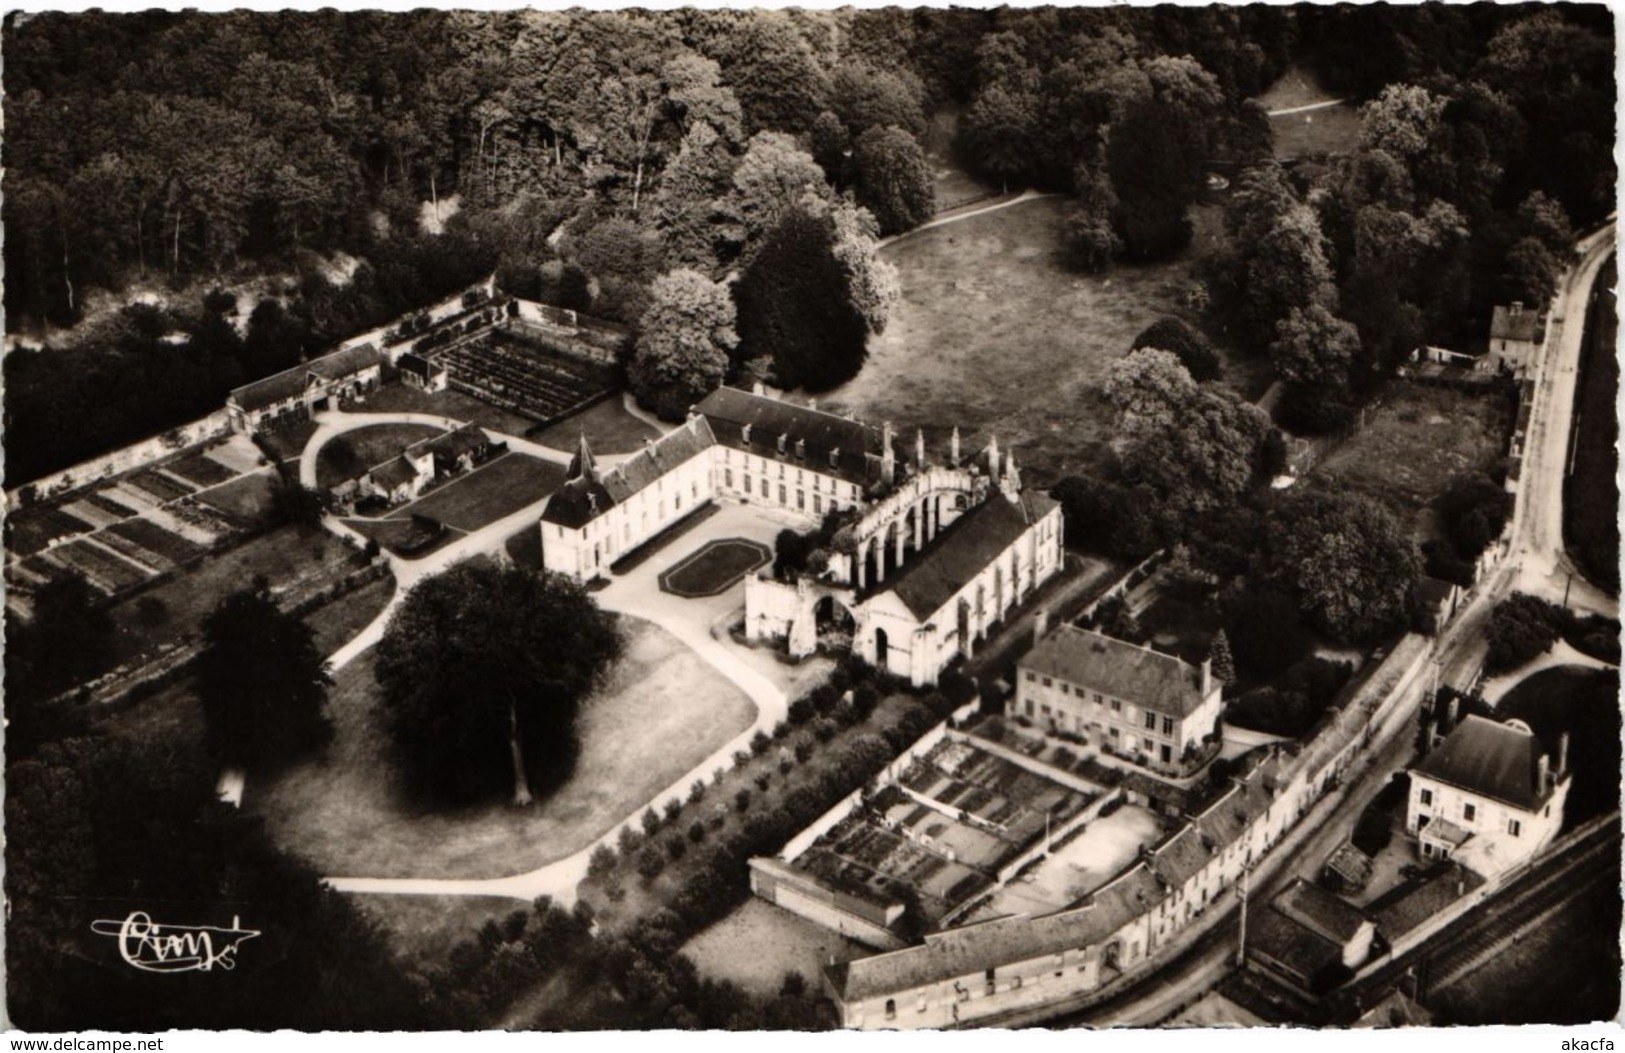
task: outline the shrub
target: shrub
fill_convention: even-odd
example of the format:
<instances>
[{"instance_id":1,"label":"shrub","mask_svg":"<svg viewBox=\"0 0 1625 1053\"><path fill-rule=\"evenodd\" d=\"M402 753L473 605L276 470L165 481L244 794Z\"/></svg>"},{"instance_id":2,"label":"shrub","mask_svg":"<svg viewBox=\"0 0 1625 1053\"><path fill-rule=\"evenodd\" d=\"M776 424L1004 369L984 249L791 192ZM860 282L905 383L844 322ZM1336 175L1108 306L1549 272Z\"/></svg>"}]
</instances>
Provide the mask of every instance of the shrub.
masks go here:
<instances>
[{"instance_id":1,"label":"shrub","mask_svg":"<svg viewBox=\"0 0 1625 1053\"><path fill-rule=\"evenodd\" d=\"M753 736L750 743L750 748L752 753L759 756L764 753L771 745L772 740L765 732L758 730Z\"/></svg>"},{"instance_id":2,"label":"shrub","mask_svg":"<svg viewBox=\"0 0 1625 1053\"><path fill-rule=\"evenodd\" d=\"M791 727L785 720L781 720L775 724L772 733L773 740L782 740L790 733Z\"/></svg>"},{"instance_id":3,"label":"shrub","mask_svg":"<svg viewBox=\"0 0 1625 1053\"><path fill-rule=\"evenodd\" d=\"M639 874L647 881L651 881L663 871L665 864L665 857L652 845L648 845L639 853L636 866Z\"/></svg>"},{"instance_id":4,"label":"shrub","mask_svg":"<svg viewBox=\"0 0 1625 1053\"><path fill-rule=\"evenodd\" d=\"M791 702L788 712L788 718L791 724L797 726L802 725L812 718L815 712L811 701L804 697Z\"/></svg>"},{"instance_id":5,"label":"shrub","mask_svg":"<svg viewBox=\"0 0 1625 1053\"><path fill-rule=\"evenodd\" d=\"M880 700L879 692L869 684L865 683L860 685L854 690L852 703L853 709L860 721L866 720L873 714Z\"/></svg>"},{"instance_id":6,"label":"shrub","mask_svg":"<svg viewBox=\"0 0 1625 1053\"><path fill-rule=\"evenodd\" d=\"M682 803L674 797L667 800L663 807L664 817L664 821L668 823L674 820L682 810Z\"/></svg>"},{"instance_id":7,"label":"shrub","mask_svg":"<svg viewBox=\"0 0 1625 1053\"><path fill-rule=\"evenodd\" d=\"M742 768L748 764L752 758L750 751L745 749L735 750L733 757L734 766Z\"/></svg>"},{"instance_id":8,"label":"shrub","mask_svg":"<svg viewBox=\"0 0 1625 1053\"><path fill-rule=\"evenodd\" d=\"M796 761L800 763L805 763L811 756L814 750L814 745L812 740L804 736L797 740L794 749Z\"/></svg>"},{"instance_id":9,"label":"shrub","mask_svg":"<svg viewBox=\"0 0 1625 1053\"><path fill-rule=\"evenodd\" d=\"M666 839L665 843L667 853L672 861L680 860L686 852L687 843L681 836L673 835Z\"/></svg>"},{"instance_id":10,"label":"shrub","mask_svg":"<svg viewBox=\"0 0 1625 1053\"><path fill-rule=\"evenodd\" d=\"M1565 612L1554 604L1526 594L1516 593L1498 605L1492 613L1486 632L1489 645L1485 665L1486 671L1493 674L1517 668L1549 649L1557 638L1565 620Z\"/></svg>"},{"instance_id":11,"label":"shrub","mask_svg":"<svg viewBox=\"0 0 1625 1053\"><path fill-rule=\"evenodd\" d=\"M689 827L687 833L688 839L697 845L704 840L706 833L705 825L700 821L696 819Z\"/></svg>"},{"instance_id":12,"label":"shrub","mask_svg":"<svg viewBox=\"0 0 1625 1053\"><path fill-rule=\"evenodd\" d=\"M641 819L641 825L646 835L652 835L659 829L661 822L659 815L650 807L643 815Z\"/></svg>"},{"instance_id":13,"label":"shrub","mask_svg":"<svg viewBox=\"0 0 1625 1053\"><path fill-rule=\"evenodd\" d=\"M745 788L741 788L736 793L734 799L737 810L742 813L748 810L752 798L749 790Z\"/></svg>"},{"instance_id":14,"label":"shrub","mask_svg":"<svg viewBox=\"0 0 1625 1053\"><path fill-rule=\"evenodd\" d=\"M600 844L590 853L588 870L590 875L595 876L606 874L614 869L618 860L618 856L615 849L606 844Z\"/></svg>"},{"instance_id":15,"label":"shrub","mask_svg":"<svg viewBox=\"0 0 1625 1053\"><path fill-rule=\"evenodd\" d=\"M698 802L704 797L706 790L706 786L704 782L700 780L695 780L691 786L688 799L690 803Z\"/></svg>"},{"instance_id":16,"label":"shrub","mask_svg":"<svg viewBox=\"0 0 1625 1053\"><path fill-rule=\"evenodd\" d=\"M754 781L759 791L765 792L770 784L771 780L771 773L764 771L756 774Z\"/></svg>"},{"instance_id":17,"label":"shrub","mask_svg":"<svg viewBox=\"0 0 1625 1053\"><path fill-rule=\"evenodd\" d=\"M642 844L642 837L631 825L621 827L618 837L618 846L622 856L629 856Z\"/></svg>"},{"instance_id":18,"label":"shrub","mask_svg":"<svg viewBox=\"0 0 1625 1053\"><path fill-rule=\"evenodd\" d=\"M821 718L813 723L812 732L820 743L827 743L833 739L838 730L836 723L828 718Z\"/></svg>"}]
</instances>

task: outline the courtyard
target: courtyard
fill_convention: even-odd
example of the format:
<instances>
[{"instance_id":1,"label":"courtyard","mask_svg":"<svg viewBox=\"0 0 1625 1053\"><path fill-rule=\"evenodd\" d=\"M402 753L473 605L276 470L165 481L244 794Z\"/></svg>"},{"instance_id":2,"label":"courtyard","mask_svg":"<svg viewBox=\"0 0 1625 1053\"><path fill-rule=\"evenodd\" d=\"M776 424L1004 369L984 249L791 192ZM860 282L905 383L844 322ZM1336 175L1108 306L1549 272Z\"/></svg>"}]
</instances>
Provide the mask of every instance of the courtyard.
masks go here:
<instances>
[{"instance_id":1,"label":"courtyard","mask_svg":"<svg viewBox=\"0 0 1625 1053\"><path fill-rule=\"evenodd\" d=\"M696 934L679 951L692 959L702 975L711 979L732 981L748 991L762 995L776 995L787 972L798 972L816 989L824 966L832 961L844 961L873 953L868 949L824 927L753 895L726 917Z\"/></svg>"},{"instance_id":2,"label":"courtyard","mask_svg":"<svg viewBox=\"0 0 1625 1053\"><path fill-rule=\"evenodd\" d=\"M1043 914L1069 907L1105 884L1138 856L1141 849L1155 845L1167 831L1162 820L1145 807L1125 804L1113 810L1103 810L1101 817L1087 824L1079 834L1054 849L1050 855L996 891L987 904L971 915L966 921L983 920L1014 913Z\"/></svg>"}]
</instances>

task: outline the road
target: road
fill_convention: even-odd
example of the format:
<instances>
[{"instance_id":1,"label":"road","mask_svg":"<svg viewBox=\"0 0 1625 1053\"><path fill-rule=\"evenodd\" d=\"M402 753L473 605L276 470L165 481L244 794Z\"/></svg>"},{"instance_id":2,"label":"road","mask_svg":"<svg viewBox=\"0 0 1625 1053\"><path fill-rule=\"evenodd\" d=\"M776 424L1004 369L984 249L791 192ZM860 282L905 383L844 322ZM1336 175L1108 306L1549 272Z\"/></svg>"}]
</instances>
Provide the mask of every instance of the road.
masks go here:
<instances>
[{"instance_id":1,"label":"road","mask_svg":"<svg viewBox=\"0 0 1625 1053\"><path fill-rule=\"evenodd\" d=\"M1580 262L1570 270L1552 310L1547 337L1532 374L1535 390L1506 560L1464 599L1464 605L1435 643L1432 665L1438 682L1466 686L1482 666L1484 628L1495 604L1516 588L1560 599L1571 565L1563 549L1562 489L1582 339L1581 322L1594 278L1614 246L1614 229L1611 225L1580 242ZM1234 912L1178 959L1105 1004L1042 1021L1049 1026L1150 1026L1162 1022L1221 982L1234 966L1238 924ZM1376 739L1376 751L1343 798L1319 820L1318 828L1298 846L1289 839L1275 850L1294 853L1291 863L1254 889L1253 898L1260 903L1295 875L1313 879L1329 852L1350 836L1361 811L1396 771L1402 770L1414 750L1407 720L1393 734ZM1575 575L1570 604L1618 616L1618 603ZM1413 695L1401 709L1412 714L1435 677L1422 677L1403 688ZM1313 811L1299 827L1317 822ZM1572 327L1557 320L1575 318Z\"/></svg>"},{"instance_id":2,"label":"road","mask_svg":"<svg viewBox=\"0 0 1625 1053\"><path fill-rule=\"evenodd\" d=\"M1578 610L1618 617L1618 602L1581 577L1564 549L1563 499L1587 304L1599 269L1615 248L1616 230L1612 224L1579 242L1580 262L1569 271L1549 313L1546 341L1530 375L1536 391L1525 439L1517 505L1512 523L1512 545L1507 562L1515 568L1513 588L1561 603L1570 574L1574 575L1568 605Z\"/></svg>"}]
</instances>

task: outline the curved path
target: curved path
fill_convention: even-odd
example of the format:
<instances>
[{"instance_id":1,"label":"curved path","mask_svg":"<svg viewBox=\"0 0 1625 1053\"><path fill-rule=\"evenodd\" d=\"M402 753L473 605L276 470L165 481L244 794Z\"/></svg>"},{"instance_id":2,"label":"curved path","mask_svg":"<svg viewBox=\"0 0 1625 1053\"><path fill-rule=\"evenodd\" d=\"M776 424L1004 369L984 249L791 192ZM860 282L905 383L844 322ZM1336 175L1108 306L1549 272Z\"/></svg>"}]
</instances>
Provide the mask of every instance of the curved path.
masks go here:
<instances>
[{"instance_id":1,"label":"curved path","mask_svg":"<svg viewBox=\"0 0 1625 1053\"><path fill-rule=\"evenodd\" d=\"M912 229L881 239L876 243L879 250L924 231L975 217L1030 201L1065 196L1057 192L1042 192L1030 189L1013 195L1003 196L981 205L965 206L963 211L950 210Z\"/></svg>"}]
</instances>

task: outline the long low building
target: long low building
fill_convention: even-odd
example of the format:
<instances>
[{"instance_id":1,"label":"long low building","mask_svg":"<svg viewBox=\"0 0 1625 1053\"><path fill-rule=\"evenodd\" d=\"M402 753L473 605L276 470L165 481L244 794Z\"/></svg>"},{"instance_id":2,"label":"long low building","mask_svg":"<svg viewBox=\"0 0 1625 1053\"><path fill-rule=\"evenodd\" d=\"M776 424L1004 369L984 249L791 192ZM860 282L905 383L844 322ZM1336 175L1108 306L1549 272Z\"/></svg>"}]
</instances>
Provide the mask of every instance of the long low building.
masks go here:
<instances>
[{"instance_id":1,"label":"long low building","mask_svg":"<svg viewBox=\"0 0 1625 1053\"><path fill-rule=\"evenodd\" d=\"M339 400L363 394L379 386L385 357L374 345L364 344L341 349L235 389L229 393L226 409L234 430L245 433L307 419L313 413L333 408Z\"/></svg>"}]
</instances>

